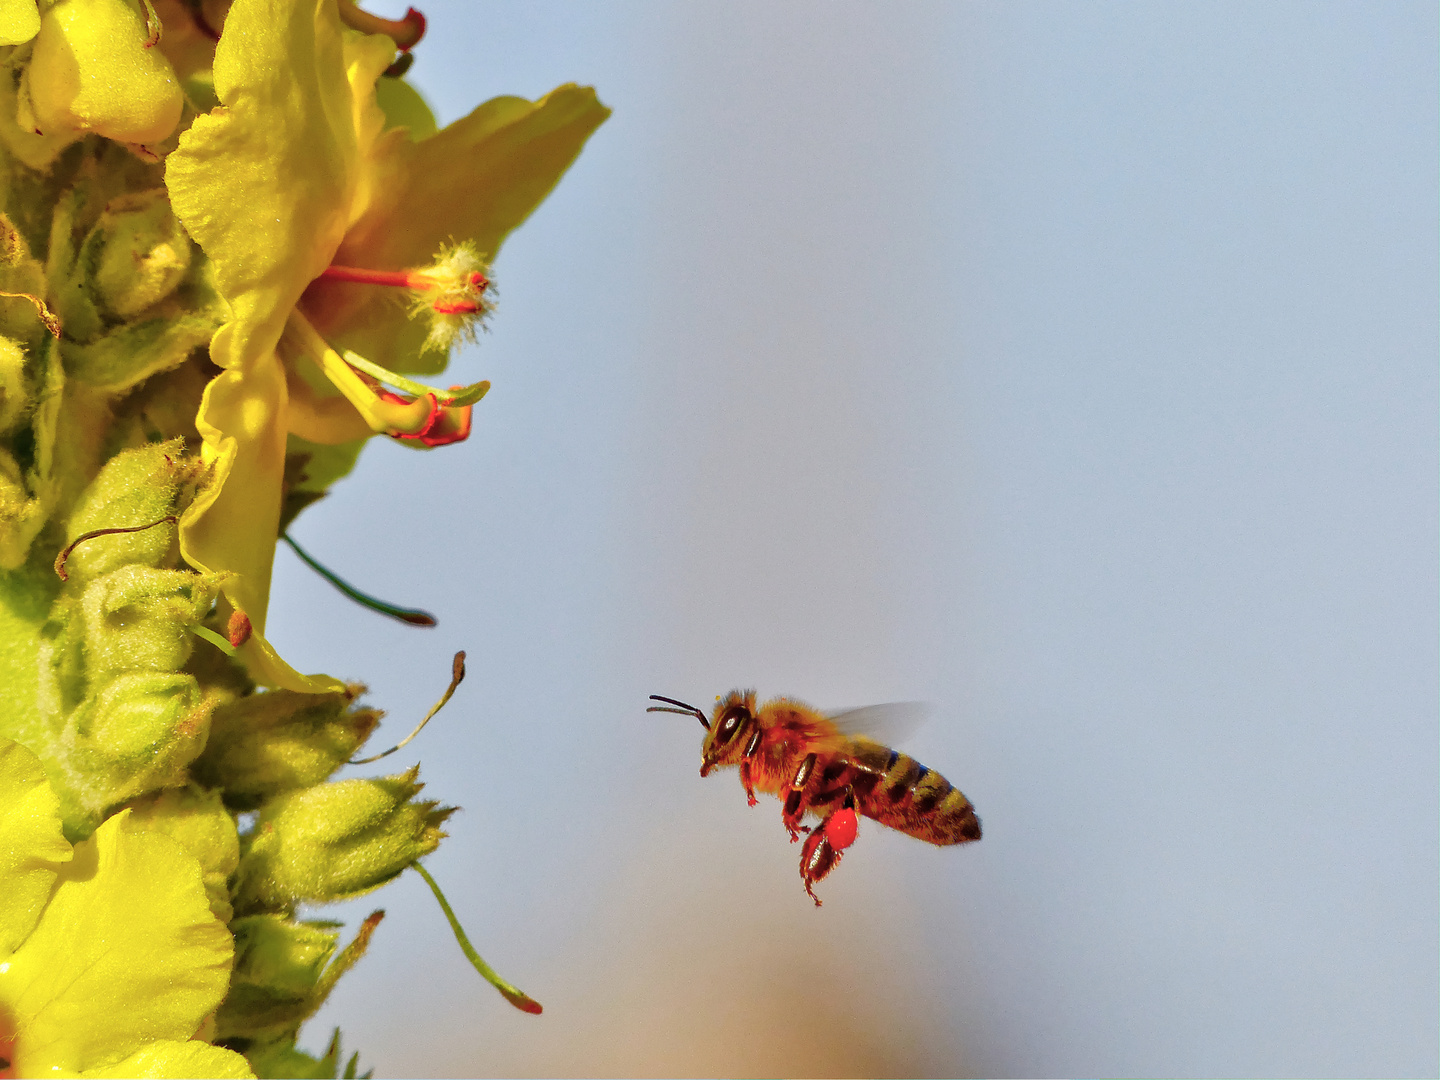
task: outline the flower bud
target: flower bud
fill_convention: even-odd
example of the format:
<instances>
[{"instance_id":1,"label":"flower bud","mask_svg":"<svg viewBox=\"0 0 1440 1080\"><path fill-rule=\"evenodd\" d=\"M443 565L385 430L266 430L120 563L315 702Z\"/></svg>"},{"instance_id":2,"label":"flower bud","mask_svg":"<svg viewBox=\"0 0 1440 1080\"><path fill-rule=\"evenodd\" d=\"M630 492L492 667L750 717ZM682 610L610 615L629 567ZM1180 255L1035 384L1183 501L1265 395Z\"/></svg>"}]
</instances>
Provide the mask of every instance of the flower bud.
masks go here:
<instances>
[{"instance_id":1,"label":"flower bud","mask_svg":"<svg viewBox=\"0 0 1440 1080\"><path fill-rule=\"evenodd\" d=\"M170 295L184 278L191 265L191 244L174 216L164 187L123 195L110 202L82 246L80 266L92 269L94 294L108 313L123 319L133 316Z\"/></svg>"},{"instance_id":2,"label":"flower bud","mask_svg":"<svg viewBox=\"0 0 1440 1080\"><path fill-rule=\"evenodd\" d=\"M204 752L194 765L194 773L201 782L223 788L229 806L246 811L277 795L319 784L346 763L371 734L382 714L375 709L351 707L361 688L357 686L348 694L305 694L283 689L256 693L218 707L213 716L210 737Z\"/></svg>"},{"instance_id":3,"label":"flower bud","mask_svg":"<svg viewBox=\"0 0 1440 1080\"><path fill-rule=\"evenodd\" d=\"M97 825L103 812L117 803L160 788L179 786L187 780L185 770L204 747L212 705L191 675L174 672L147 671L124 673L114 677L70 715L62 738L73 796L81 812Z\"/></svg>"},{"instance_id":4,"label":"flower bud","mask_svg":"<svg viewBox=\"0 0 1440 1080\"><path fill-rule=\"evenodd\" d=\"M330 928L336 924L321 922L296 922L270 913L234 919L230 927L235 936L235 963L229 991L216 1017L216 1037L220 1039L238 1035L254 1039L279 1038L298 1027L314 1008L313 997L325 966L338 945L339 934Z\"/></svg>"},{"instance_id":5,"label":"flower bud","mask_svg":"<svg viewBox=\"0 0 1440 1080\"><path fill-rule=\"evenodd\" d=\"M119 142L141 144L158 142L170 134L179 122L184 99L182 89L163 53L149 46L149 32L140 14L125 0L58 0L43 13L21 92L20 123L46 135L70 132L77 136L92 132Z\"/></svg>"},{"instance_id":6,"label":"flower bud","mask_svg":"<svg viewBox=\"0 0 1440 1080\"><path fill-rule=\"evenodd\" d=\"M152 795L132 805L131 824L148 831L162 832L178 842L200 862L203 882L211 910L221 922L229 922L232 912L228 890L228 879L238 866L239 850L235 820L223 807L219 792L208 791L193 784Z\"/></svg>"},{"instance_id":7,"label":"flower bud","mask_svg":"<svg viewBox=\"0 0 1440 1080\"><path fill-rule=\"evenodd\" d=\"M24 563L32 539L44 524L45 508L41 500L31 494L19 464L10 452L0 446L0 568L11 569Z\"/></svg>"},{"instance_id":8,"label":"flower bud","mask_svg":"<svg viewBox=\"0 0 1440 1080\"><path fill-rule=\"evenodd\" d=\"M298 901L329 902L356 896L384 884L415 860L433 851L445 834L438 827L456 808L437 808L435 801L410 801L424 786L417 782L418 766L400 775L374 779L359 779L323 784L279 796L263 808L238 871L235 895L239 911L286 908Z\"/></svg>"},{"instance_id":9,"label":"flower bud","mask_svg":"<svg viewBox=\"0 0 1440 1080\"><path fill-rule=\"evenodd\" d=\"M32 395L24 374L25 352L19 344L7 337L0 336L0 435L13 429L25 414L31 403Z\"/></svg>"},{"instance_id":10,"label":"flower bud","mask_svg":"<svg viewBox=\"0 0 1440 1080\"><path fill-rule=\"evenodd\" d=\"M124 566L87 585L81 601L88 676L92 681L108 673L142 669L173 672L183 666L192 651L194 639L190 632L213 604L217 591L215 576L183 571L160 570L142 566Z\"/></svg>"},{"instance_id":11,"label":"flower bud","mask_svg":"<svg viewBox=\"0 0 1440 1080\"><path fill-rule=\"evenodd\" d=\"M80 496L67 524L67 540L72 543L86 532L147 525L172 515L180 485L195 477L195 467L181 460L184 444L178 439L121 452L110 460ZM144 531L96 536L82 542L71 551L64 566L68 578L84 583L124 566L164 567L174 564L176 525L164 522Z\"/></svg>"},{"instance_id":12,"label":"flower bud","mask_svg":"<svg viewBox=\"0 0 1440 1080\"><path fill-rule=\"evenodd\" d=\"M42 299L50 292L45 267L32 256L26 238L6 214L0 214L0 293L6 294L0 301L0 334L33 346L44 336L58 336L58 331L43 317L49 310ZM23 209L16 205L16 193L11 190L8 211L22 219Z\"/></svg>"}]
</instances>

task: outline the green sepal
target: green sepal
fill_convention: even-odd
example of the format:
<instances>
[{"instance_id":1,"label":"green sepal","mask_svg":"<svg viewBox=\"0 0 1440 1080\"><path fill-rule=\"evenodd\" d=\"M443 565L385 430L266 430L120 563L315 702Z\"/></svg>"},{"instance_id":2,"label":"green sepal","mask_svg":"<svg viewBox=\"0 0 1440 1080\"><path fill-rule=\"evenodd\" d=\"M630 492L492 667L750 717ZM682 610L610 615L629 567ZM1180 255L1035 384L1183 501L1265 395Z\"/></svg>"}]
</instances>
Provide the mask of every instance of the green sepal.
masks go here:
<instances>
[{"instance_id":1,"label":"green sepal","mask_svg":"<svg viewBox=\"0 0 1440 1080\"><path fill-rule=\"evenodd\" d=\"M241 1037L265 1041L291 1036L315 1009L314 994L325 967L340 941L333 922L297 922L272 913L236 918L230 927L236 941L236 959L229 992L216 1017L217 1039Z\"/></svg>"},{"instance_id":2,"label":"green sepal","mask_svg":"<svg viewBox=\"0 0 1440 1080\"><path fill-rule=\"evenodd\" d=\"M110 201L82 247L82 263L94 276L94 293L100 306L112 317L126 320L171 295L185 278L192 264L192 245L173 214L165 188L161 187L124 195Z\"/></svg>"},{"instance_id":3,"label":"green sepal","mask_svg":"<svg viewBox=\"0 0 1440 1080\"><path fill-rule=\"evenodd\" d=\"M351 1054L342 1074L340 1070L340 1029L336 1027L325 1055L318 1059L296 1047L293 1039L261 1044L249 1048L244 1052L257 1076L287 1080L351 1080L363 1075L366 1080L373 1075L373 1070L358 1074L359 1052Z\"/></svg>"},{"instance_id":4,"label":"green sepal","mask_svg":"<svg viewBox=\"0 0 1440 1080\"><path fill-rule=\"evenodd\" d=\"M295 921L272 913L238 918L230 925L236 941L236 959L229 992L216 1017L216 1038L252 1046L292 1044L301 1024L323 1005L340 977L366 953L371 937L385 914L377 910L364 920L350 943L337 953L339 923L328 921Z\"/></svg>"},{"instance_id":5,"label":"green sepal","mask_svg":"<svg viewBox=\"0 0 1440 1080\"><path fill-rule=\"evenodd\" d=\"M304 694L283 689L251 694L217 708L211 720L210 739L203 754L194 762L194 775L202 782L222 789L227 805L237 810L249 810L278 795L319 784L345 764L366 741L383 714L377 710L353 705L361 687L353 687L349 694Z\"/></svg>"},{"instance_id":6,"label":"green sepal","mask_svg":"<svg viewBox=\"0 0 1440 1080\"><path fill-rule=\"evenodd\" d=\"M144 566L124 566L96 579L84 588L81 604L87 659L87 677L93 682L112 673L138 669L172 672L183 667L195 644L190 629L199 624L219 594L216 575L199 575L188 571L156 569Z\"/></svg>"},{"instance_id":7,"label":"green sepal","mask_svg":"<svg viewBox=\"0 0 1440 1080\"><path fill-rule=\"evenodd\" d=\"M434 850L444 835L439 826L456 810L430 801L411 801L424 786L417 781L418 765L404 773L383 778L350 780L323 784L279 796L262 808L252 833L242 841L242 855L234 892L236 907L241 912L288 909L298 902L322 903L348 899L379 887L402 872L411 862Z\"/></svg>"},{"instance_id":8,"label":"green sepal","mask_svg":"<svg viewBox=\"0 0 1440 1080\"><path fill-rule=\"evenodd\" d=\"M85 836L103 819L108 808L156 789L183 785L187 779L186 768L205 746L213 700L207 697L192 676L174 671L135 671L114 676L70 715L55 749L66 772L59 787L68 836Z\"/></svg>"}]
</instances>

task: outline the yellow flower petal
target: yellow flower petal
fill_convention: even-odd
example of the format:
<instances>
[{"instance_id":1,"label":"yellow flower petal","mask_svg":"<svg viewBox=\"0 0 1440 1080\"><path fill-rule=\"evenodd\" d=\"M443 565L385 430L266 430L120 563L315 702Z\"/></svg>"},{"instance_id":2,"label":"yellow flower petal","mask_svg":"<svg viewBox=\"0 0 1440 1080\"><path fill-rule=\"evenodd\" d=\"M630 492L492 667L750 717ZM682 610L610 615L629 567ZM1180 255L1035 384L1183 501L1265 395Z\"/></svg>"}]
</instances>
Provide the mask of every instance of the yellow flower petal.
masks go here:
<instances>
[{"instance_id":1,"label":"yellow flower petal","mask_svg":"<svg viewBox=\"0 0 1440 1080\"><path fill-rule=\"evenodd\" d=\"M72 858L71 845L63 838L58 799L49 785L41 761L22 745L0 738L0 958L6 957L30 935L40 918L59 870Z\"/></svg>"},{"instance_id":2,"label":"yellow flower petal","mask_svg":"<svg viewBox=\"0 0 1440 1080\"><path fill-rule=\"evenodd\" d=\"M215 56L214 85L222 107L196 119L167 160L166 179L175 213L214 264L218 286L235 311L231 333L212 347L212 356L221 367L252 364L272 350L287 315L307 283L324 269L342 238L359 180L355 166L359 155L339 20L332 0L238 0L230 10Z\"/></svg>"},{"instance_id":3,"label":"yellow flower petal","mask_svg":"<svg viewBox=\"0 0 1440 1080\"><path fill-rule=\"evenodd\" d=\"M83 1077L116 1077L155 1078L161 1080L201 1077L229 1080L233 1078L253 1078L254 1074L245 1057L236 1052L196 1041L159 1040L146 1045L121 1061L110 1065L82 1072Z\"/></svg>"},{"instance_id":4,"label":"yellow flower petal","mask_svg":"<svg viewBox=\"0 0 1440 1080\"><path fill-rule=\"evenodd\" d=\"M430 138L414 143L400 131L387 133L376 146L377 198L346 236L334 258L338 264L397 270L427 264L444 244L466 241L492 261L504 238L527 218L562 177L592 132L611 114L590 88L566 84L534 103L514 96L493 99ZM376 302L372 288L340 282L318 281L305 294L304 309L319 332L338 346L348 347L397 372L439 371L445 366L446 354L433 351L420 358L429 325L409 318L400 308Z\"/></svg>"},{"instance_id":5,"label":"yellow flower petal","mask_svg":"<svg viewBox=\"0 0 1440 1080\"><path fill-rule=\"evenodd\" d=\"M125 811L106 820L88 840L74 846L74 860L60 869L51 899L30 937L0 967L0 1007L15 1025L14 1066L18 1075L107 1069L156 1039L186 1040L198 1030L204 1017L216 1008L227 990L233 947L231 936L209 909L198 862L170 837L133 829Z\"/></svg>"},{"instance_id":6,"label":"yellow flower petal","mask_svg":"<svg viewBox=\"0 0 1440 1080\"><path fill-rule=\"evenodd\" d=\"M254 632L239 652L255 680L266 684L308 693L343 692L344 684L326 676L303 676L287 664L263 637L279 515L287 431L283 419L286 400L285 377L273 351L248 366L248 371L225 370L206 386L196 425L204 441L202 456L214 469L213 477L180 521L181 551L188 562L203 572L225 570L235 574L222 584L222 592L232 607L247 613Z\"/></svg>"},{"instance_id":7,"label":"yellow flower petal","mask_svg":"<svg viewBox=\"0 0 1440 1080\"><path fill-rule=\"evenodd\" d=\"M274 351L287 317L307 284L328 265L345 229L363 204L368 183L360 158L382 129L385 118L373 101L373 82L393 55L393 42L343 31L333 0L238 0L230 10L215 56L214 85L222 107L196 120L167 161L167 184L176 214L210 259L233 316L211 341L211 358L225 371L208 385L197 418L204 459L214 467L213 479L180 521L180 542L185 559L199 569L233 573L223 588L228 601L249 616L254 633L240 654L256 681L304 692L342 691L339 681L302 676L282 660L263 636L281 499L288 406L286 379Z\"/></svg>"}]
</instances>

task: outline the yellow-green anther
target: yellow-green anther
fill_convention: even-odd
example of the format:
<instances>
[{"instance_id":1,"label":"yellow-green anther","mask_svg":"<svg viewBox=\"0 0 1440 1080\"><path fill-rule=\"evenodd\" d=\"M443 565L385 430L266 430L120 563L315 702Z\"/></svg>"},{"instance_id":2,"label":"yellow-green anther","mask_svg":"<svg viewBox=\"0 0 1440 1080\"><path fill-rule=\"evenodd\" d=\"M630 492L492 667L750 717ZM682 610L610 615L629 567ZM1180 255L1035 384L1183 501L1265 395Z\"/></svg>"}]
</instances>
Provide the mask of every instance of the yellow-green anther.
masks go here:
<instances>
[{"instance_id":1,"label":"yellow-green anther","mask_svg":"<svg viewBox=\"0 0 1440 1080\"><path fill-rule=\"evenodd\" d=\"M375 729L382 714L377 710L354 706L354 698L362 688L355 687L347 694L304 694L284 689L252 694L221 706L213 714L209 742L194 766L194 774L203 783L223 788L227 804L238 810L253 809L272 796L319 784L344 765Z\"/></svg>"},{"instance_id":2,"label":"yellow-green anther","mask_svg":"<svg viewBox=\"0 0 1440 1080\"><path fill-rule=\"evenodd\" d=\"M122 143L147 144L162 141L174 131L180 118L185 95L163 52L147 46L149 37L144 18L125 0L60 0L44 11L20 92L20 125L45 135L94 133Z\"/></svg>"},{"instance_id":3,"label":"yellow-green anther","mask_svg":"<svg viewBox=\"0 0 1440 1080\"><path fill-rule=\"evenodd\" d=\"M359 779L323 784L277 797L262 808L247 851L243 852L236 885L236 906L241 911L285 908L299 901L326 902L349 898L376 888L403 871L409 863L435 849L444 834L439 827L455 808L440 808L432 801L412 801L423 785L417 782L418 766L402 774L376 779Z\"/></svg>"},{"instance_id":4,"label":"yellow-green anther","mask_svg":"<svg viewBox=\"0 0 1440 1080\"><path fill-rule=\"evenodd\" d=\"M164 188L122 196L110 202L84 246L92 251L94 290L103 307L113 316L128 319L170 295L184 278L192 262L192 247L174 215Z\"/></svg>"}]
</instances>

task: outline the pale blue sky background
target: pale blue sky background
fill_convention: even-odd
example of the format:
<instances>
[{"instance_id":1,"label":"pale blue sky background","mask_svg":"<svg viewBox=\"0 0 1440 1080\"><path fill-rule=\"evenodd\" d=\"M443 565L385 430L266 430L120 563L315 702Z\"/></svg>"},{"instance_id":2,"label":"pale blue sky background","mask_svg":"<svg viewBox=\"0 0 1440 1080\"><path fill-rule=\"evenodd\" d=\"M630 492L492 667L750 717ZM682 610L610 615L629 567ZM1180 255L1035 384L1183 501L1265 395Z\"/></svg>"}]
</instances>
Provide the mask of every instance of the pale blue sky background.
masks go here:
<instances>
[{"instance_id":1,"label":"pale blue sky background","mask_svg":"<svg viewBox=\"0 0 1440 1080\"><path fill-rule=\"evenodd\" d=\"M359 585L438 613L438 630L414 631L352 607L281 550L270 630L296 666L367 680L390 715L376 749L401 736L443 688L454 649L470 651L470 677L437 723L391 762L422 762L429 795L465 806L430 865L486 958L547 1006L542 1019L516 1013L468 969L415 875L338 913L388 909L370 954L307 1032L317 1050L335 1023L378 1075L830 1074L1432 1076L1437 1068L1437 862L1436 15L1433 3L727 4L428 3L432 29L412 74L445 123L495 93L537 95L566 80L593 83L616 114L495 265L501 303L491 334L453 365L454 381L494 380L469 443L426 455L383 444L294 530L303 544ZM933 719L903 746L968 792L986 824L981 844L941 850L869 826L812 908L771 799L750 810L732 773L699 779L699 725L642 711L651 692L707 703L736 684L834 707L917 697L933 703Z\"/></svg>"}]
</instances>

